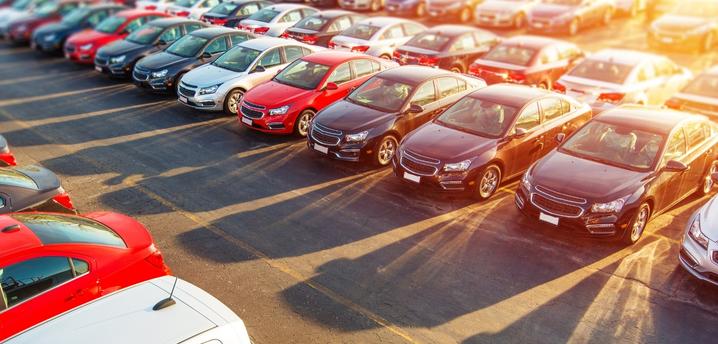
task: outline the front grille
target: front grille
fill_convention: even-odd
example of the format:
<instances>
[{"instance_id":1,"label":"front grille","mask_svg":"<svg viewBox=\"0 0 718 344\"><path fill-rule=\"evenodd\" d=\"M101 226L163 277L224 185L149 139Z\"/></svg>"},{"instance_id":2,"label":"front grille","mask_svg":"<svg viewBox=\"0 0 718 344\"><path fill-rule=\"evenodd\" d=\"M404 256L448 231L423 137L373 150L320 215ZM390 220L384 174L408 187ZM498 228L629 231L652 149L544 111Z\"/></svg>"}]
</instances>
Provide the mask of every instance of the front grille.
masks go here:
<instances>
[{"instance_id":1,"label":"front grille","mask_svg":"<svg viewBox=\"0 0 718 344\"><path fill-rule=\"evenodd\" d=\"M338 145L341 139L342 132L321 125L314 122L311 134L312 138L316 141L322 144L329 146L334 146Z\"/></svg>"},{"instance_id":2,"label":"front grille","mask_svg":"<svg viewBox=\"0 0 718 344\"><path fill-rule=\"evenodd\" d=\"M183 81L180 83L188 88L197 89L198 87L197 85L193 85L186 83Z\"/></svg>"},{"instance_id":3,"label":"front grille","mask_svg":"<svg viewBox=\"0 0 718 344\"><path fill-rule=\"evenodd\" d=\"M248 107L253 108L258 110L262 110L266 109L266 107L262 105L260 105L246 101L242 102Z\"/></svg>"},{"instance_id":4,"label":"front grille","mask_svg":"<svg viewBox=\"0 0 718 344\"><path fill-rule=\"evenodd\" d=\"M548 196L557 200L564 201L568 203L577 204L581 205L582 204L587 204L587 200L583 198L576 197L555 191L540 185L537 185L536 188L538 191Z\"/></svg>"},{"instance_id":5,"label":"front grille","mask_svg":"<svg viewBox=\"0 0 718 344\"><path fill-rule=\"evenodd\" d=\"M187 88L182 85L179 86L179 91L183 96L190 97L194 97L195 93L195 91Z\"/></svg>"},{"instance_id":6,"label":"front grille","mask_svg":"<svg viewBox=\"0 0 718 344\"><path fill-rule=\"evenodd\" d=\"M243 105L241 107L241 112L244 116L249 118L256 119L262 118L264 114L260 111L253 110Z\"/></svg>"},{"instance_id":7,"label":"front grille","mask_svg":"<svg viewBox=\"0 0 718 344\"><path fill-rule=\"evenodd\" d=\"M148 72L146 73L142 71L135 69L133 72L133 77L137 80L141 81L145 81L149 79L149 74Z\"/></svg>"},{"instance_id":8,"label":"front grille","mask_svg":"<svg viewBox=\"0 0 718 344\"><path fill-rule=\"evenodd\" d=\"M410 172L418 175L431 176L437 173L438 169L437 165L441 164L440 160L424 156L407 149L404 149L402 153L400 162L402 166Z\"/></svg>"},{"instance_id":9,"label":"front grille","mask_svg":"<svg viewBox=\"0 0 718 344\"><path fill-rule=\"evenodd\" d=\"M95 60L95 64L100 65L106 65L108 62L107 58L105 58L97 56Z\"/></svg>"},{"instance_id":10,"label":"front grille","mask_svg":"<svg viewBox=\"0 0 718 344\"><path fill-rule=\"evenodd\" d=\"M537 193L533 193L531 196L531 202L538 208L545 212L556 216L569 217L578 217L582 215L583 209L577 206L571 205L553 200L549 198Z\"/></svg>"}]
</instances>

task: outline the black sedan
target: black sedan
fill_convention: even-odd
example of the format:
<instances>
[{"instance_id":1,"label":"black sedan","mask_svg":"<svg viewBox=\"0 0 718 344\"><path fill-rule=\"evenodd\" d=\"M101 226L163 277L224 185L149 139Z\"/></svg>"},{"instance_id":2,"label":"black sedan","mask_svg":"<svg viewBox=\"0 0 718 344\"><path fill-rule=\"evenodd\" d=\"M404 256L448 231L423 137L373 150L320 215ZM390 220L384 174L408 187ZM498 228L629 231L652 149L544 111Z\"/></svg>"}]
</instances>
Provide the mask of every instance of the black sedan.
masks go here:
<instances>
[{"instance_id":1,"label":"black sedan","mask_svg":"<svg viewBox=\"0 0 718 344\"><path fill-rule=\"evenodd\" d=\"M205 28L207 24L197 21L179 17L155 19L122 40L111 43L99 49L95 58L95 70L116 77L129 77L137 60L163 49L181 37L196 30Z\"/></svg>"},{"instance_id":2,"label":"black sedan","mask_svg":"<svg viewBox=\"0 0 718 344\"><path fill-rule=\"evenodd\" d=\"M61 185L59 178L52 172L44 168L37 166L26 166L24 167L6 167L0 168L0 214L29 210L59 211L64 212L75 213L76 210L70 198Z\"/></svg>"},{"instance_id":3,"label":"black sedan","mask_svg":"<svg viewBox=\"0 0 718 344\"><path fill-rule=\"evenodd\" d=\"M442 25L434 27L415 36L404 45L396 49L392 58L401 65L414 64L445 69L460 73L466 73L472 62L482 56L500 42L500 38L491 32L467 26L455 25Z\"/></svg>"},{"instance_id":4,"label":"black sedan","mask_svg":"<svg viewBox=\"0 0 718 344\"><path fill-rule=\"evenodd\" d=\"M152 54L139 60L135 65L133 72L132 79L137 86L159 92L176 91L179 80L183 74L201 65L211 62L233 46L255 37L252 34L224 27L213 27L198 30L186 35L175 42L163 51Z\"/></svg>"},{"instance_id":5,"label":"black sedan","mask_svg":"<svg viewBox=\"0 0 718 344\"><path fill-rule=\"evenodd\" d=\"M10 149L8 144L5 138L0 134L0 166L16 166L16 160Z\"/></svg>"},{"instance_id":6,"label":"black sedan","mask_svg":"<svg viewBox=\"0 0 718 344\"><path fill-rule=\"evenodd\" d=\"M328 10L310 16L303 19L291 27L287 29L281 37L294 39L303 43L327 47L332 38L350 27L355 23L367 17L353 12L341 10Z\"/></svg>"},{"instance_id":7,"label":"black sedan","mask_svg":"<svg viewBox=\"0 0 718 344\"><path fill-rule=\"evenodd\" d=\"M708 116L713 121L718 122L718 66L714 66L701 74L691 81L679 92L674 95L667 101L665 105L670 108L703 114Z\"/></svg>"},{"instance_id":8,"label":"black sedan","mask_svg":"<svg viewBox=\"0 0 718 344\"><path fill-rule=\"evenodd\" d=\"M90 29L106 18L118 12L128 8L113 4L103 4L79 8L71 12L58 23L53 23L42 26L33 32L31 45L34 49L45 52L56 53L62 52L65 41L69 36L75 33L86 29Z\"/></svg>"},{"instance_id":9,"label":"black sedan","mask_svg":"<svg viewBox=\"0 0 718 344\"><path fill-rule=\"evenodd\" d=\"M274 4L274 2L262 0L231 0L220 3L201 16L201 20L214 25L230 27L237 27L240 21L246 19L251 15L263 8Z\"/></svg>"}]
</instances>

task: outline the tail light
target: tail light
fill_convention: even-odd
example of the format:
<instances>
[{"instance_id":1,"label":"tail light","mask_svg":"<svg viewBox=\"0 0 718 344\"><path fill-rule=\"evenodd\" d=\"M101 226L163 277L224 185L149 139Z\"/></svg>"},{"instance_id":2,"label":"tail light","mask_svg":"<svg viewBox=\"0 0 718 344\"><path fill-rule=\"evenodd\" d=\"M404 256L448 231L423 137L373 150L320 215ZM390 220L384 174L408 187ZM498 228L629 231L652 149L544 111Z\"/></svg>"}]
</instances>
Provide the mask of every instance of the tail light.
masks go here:
<instances>
[{"instance_id":1,"label":"tail light","mask_svg":"<svg viewBox=\"0 0 718 344\"><path fill-rule=\"evenodd\" d=\"M306 35L302 38L302 42L308 44L313 45L317 43L319 37L310 35Z\"/></svg>"},{"instance_id":2,"label":"tail light","mask_svg":"<svg viewBox=\"0 0 718 344\"><path fill-rule=\"evenodd\" d=\"M164 271L168 274L172 273L171 272L164 262L164 259L160 250L156 248L156 247L153 243L150 247L150 254L145 260L150 264L155 267Z\"/></svg>"},{"instance_id":3,"label":"tail light","mask_svg":"<svg viewBox=\"0 0 718 344\"><path fill-rule=\"evenodd\" d=\"M678 99L674 98L671 98L667 101L666 101L665 105L669 108L677 110L682 110L683 105L682 104Z\"/></svg>"},{"instance_id":4,"label":"tail light","mask_svg":"<svg viewBox=\"0 0 718 344\"><path fill-rule=\"evenodd\" d=\"M418 62L420 65L433 67L437 66L439 62L439 58L435 57L423 56L419 58Z\"/></svg>"},{"instance_id":5,"label":"tail light","mask_svg":"<svg viewBox=\"0 0 718 344\"><path fill-rule=\"evenodd\" d=\"M63 207L69 210L75 210L75 208L69 196L66 192L63 192L58 195L54 197L53 198L52 200Z\"/></svg>"},{"instance_id":6,"label":"tail light","mask_svg":"<svg viewBox=\"0 0 718 344\"><path fill-rule=\"evenodd\" d=\"M249 27L244 25L238 24L237 27L238 30L246 31L250 31L250 28Z\"/></svg>"},{"instance_id":7,"label":"tail light","mask_svg":"<svg viewBox=\"0 0 718 344\"><path fill-rule=\"evenodd\" d=\"M10 166L15 166L16 164L16 160L13 154L8 151L9 152L4 153L0 153L0 161L2 161L6 164Z\"/></svg>"},{"instance_id":8,"label":"tail light","mask_svg":"<svg viewBox=\"0 0 718 344\"><path fill-rule=\"evenodd\" d=\"M356 46L352 48L351 49L352 52L364 53L369 50L370 47L368 46Z\"/></svg>"},{"instance_id":9,"label":"tail light","mask_svg":"<svg viewBox=\"0 0 718 344\"><path fill-rule=\"evenodd\" d=\"M394 51L393 53L393 57L397 59L400 59L401 57L401 53L398 51Z\"/></svg>"},{"instance_id":10,"label":"tail light","mask_svg":"<svg viewBox=\"0 0 718 344\"><path fill-rule=\"evenodd\" d=\"M265 34L269 31L269 27L258 27L253 30L253 32L256 34Z\"/></svg>"},{"instance_id":11,"label":"tail light","mask_svg":"<svg viewBox=\"0 0 718 344\"><path fill-rule=\"evenodd\" d=\"M155 5L147 5L146 7L145 5L145 10L157 10L157 6Z\"/></svg>"},{"instance_id":12,"label":"tail light","mask_svg":"<svg viewBox=\"0 0 718 344\"><path fill-rule=\"evenodd\" d=\"M480 74L480 66L477 64L474 63L469 66L468 74L469 73L470 75L479 76Z\"/></svg>"},{"instance_id":13,"label":"tail light","mask_svg":"<svg viewBox=\"0 0 718 344\"><path fill-rule=\"evenodd\" d=\"M562 84L558 82L555 82L553 85L553 90L560 93L566 93L566 89L565 85Z\"/></svg>"},{"instance_id":14,"label":"tail light","mask_svg":"<svg viewBox=\"0 0 718 344\"><path fill-rule=\"evenodd\" d=\"M625 94L621 93L601 93L597 99L599 102L614 103L618 103L622 101L625 96Z\"/></svg>"},{"instance_id":15,"label":"tail light","mask_svg":"<svg viewBox=\"0 0 718 344\"><path fill-rule=\"evenodd\" d=\"M290 38L289 33L285 32L286 33L282 33L279 37L281 38L288 39Z\"/></svg>"},{"instance_id":16,"label":"tail light","mask_svg":"<svg viewBox=\"0 0 718 344\"><path fill-rule=\"evenodd\" d=\"M180 11L175 13L176 16L184 17L188 17L190 13L188 12L190 11Z\"/></svg>"},{"instance_id":17,"label":"tail light","mask_svg":"<svg viewBox=\"0 0 718 344\"><path fill-rule=\"evenodd\" d=\"M332 42L329 42L328 44L328 48L331 49L337 48L336 47L336 43Z\"/></svg>"},{"instance_id":18,"label":"tail light","mask_svg":"<svg viewBox=\"0 0 718 344\"><path fill-rule=\"evenodd\" d=\"M515 83L524 83L526 80L526 76L523 72L509 71L508 76L509 80Z\"/></svg>"}]
</instances>

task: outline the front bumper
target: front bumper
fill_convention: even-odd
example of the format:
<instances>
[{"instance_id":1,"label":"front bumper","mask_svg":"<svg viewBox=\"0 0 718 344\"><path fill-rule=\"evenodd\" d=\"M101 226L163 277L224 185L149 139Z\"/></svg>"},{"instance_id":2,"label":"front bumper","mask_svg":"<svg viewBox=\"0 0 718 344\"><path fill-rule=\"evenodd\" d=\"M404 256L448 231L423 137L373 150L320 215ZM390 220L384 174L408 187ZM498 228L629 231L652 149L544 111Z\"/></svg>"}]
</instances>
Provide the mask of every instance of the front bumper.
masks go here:
<instances>
[{"instance_id":1,"label":"front bumper","mask_svg":"<svg viewBox=\"0 0 718 344\"><path fill-rule=\"evenodd\" d=\"M65 58L73 62L81 64L94 64L96 50L88 50L82 51L75 47L64 47L64 54Z\"/></svg>"},{"instance_id":2,"label":"front bumper","mask_svg":"<svg viewBox=\"0 0 718 344\"><path fill-rule=\"evenodd\" d=\"M286 115L270 116L267 113L267 107L261 106L258 108L251 108L242 101L239 111L238 118L241 124L251 129L266 133L286 135L294 133L294 125L300 111L290 108Z\"/></svg>"},{"instance_id":3,"label":"front bumper","mask_svg":"<svg viewBox=\"0 0 718 344\"><path fill-rule=\"evenodd\" d=\"M531 19L533 20L529 20L527 27L529 32L540 33L564 33L568 32L569 28L570 20L565 21L547 20L535 20Z\"/></svg>"},{"instance_id":4,"label":"front bumper","mask_svg":"<svg viewBox=\"0 0 718 344\"><path fill-rule=\"evenodd\" d=\"M436 19L445 16L458 16L461 12L464 7L464 3L456 3L451 5L435 6L431 6L427 7L427 12L430 18Z\"/></svg>"},{"instance_id":5,"label":"front bumper","mask_svg":"<svg viewBox=\"0 0 718 344\"><path fill-rule=\"evenodd\" d=\"M58 39L53 40L49 41L45 40L44 37L36 37L31 40L31 48L38 51L44 52L48 52L52 53L55 52L59 52L63 50L62 41Z\"/></svg>"},{"instance_id":6,"label":"front bumper","mask_svg":"<svg viewBox=\"0 0 718 344\"><path fill-rule=\"evenodd\" d=\"M309 149L321 155L338 160L352 162L360 162L369 159L374 152L375 138L370 138L361 143L347 143L343 141L344 133L323 133L319 132L315 133L315 127L312 125L307 137L307 144ZM326 140L332 138L336 141L332 141Z\"/></svg>"},{"instance_id":7,"label":"front bumper","mask_svg":"<svg viewBox=\"0 0 718 344\"><path fill-rule=\"evenodd\" d=\"M418 2L416 3L411 3L407 4L403 3L392 3L386 4L386 12L392 15L407 16L411 15L415 15L418 7Z\"/></svg>"},{"instance_id":8,"label":"front bumper","mask_svg":"<svg viewBox=\"0 0 718 344\"><path fill-rule=\"evenodd\" d=\"M360 1L354 0L340 0L339 3L340 7L351 10L366 10L370 9L371 5L371 1L365 0L367 1L358 0Z\"/></svg>"},{"instance_id":9,"label":"front bumper","mask_svg":"<svg viewBox=\"0 0 718 344\"><path fill-rule=\"evenodd\" d=\"M7 39L11 41L16 44L25 43L29 42L31 39L32 33L33 32L28 29L27 30L21 31L13 30L7 35Z\"/></svg>"},{"instance_id":10,"label":"front bumper","mask_svg":"<svg viewBox=\"0 0 718 344\"><path fill-rule=\"evenodd\" d=\"M512 14L507 15L491 13L480 13L475 13L475 24L479 26L485 27L502 28L506 28L514 26L514 15Z\"/></svg>"},{"instance_id":11,"label":"front bumper","mask_svg":"<svg viewBox=\"0 0 718 344\"><path fill-rule=\"evenodd\" d=\"M435 192L451 194L464 194L475 191L476 185L475 181L478 170L477 168L471 169L465 172L447 173L442 171L444 165L440 160L426 157L420 156L415 153L408 154L404 149L398 149L392 161L392 166L394 174L408 185L415 188Z\"/></svg>"},{"instance_id":12,"label":"front bumper","mask_svg":"<svg viewBox=\"0 0 718 344\"><path fill-rule=\"evenodd\" d=\"M217 112L225 110L223 109L225 95L217 92L212 94L201 95L197 95L198 87L189 86L181 82L178 89L178 99L181 104L199 110L211 112Z\"/></svg>"},{"instance_id":13,"label":"front bumper","mask_svg":"<svg viewBox=\"0 0 718 344\"><path fill-rule=\"evenodd\" d=\"M687 228L683 237L678 257L681 266L692 275L698 279L718 286L718 258L713 256L718 256L718 248L714 242L710 242L707 250L702 247L693 240L688 234ZM692 216L688 222L689 227L697 215L697 213Z\"/></svg>"},{"instance_id":14,"label":"front bumper","mask_svg":"<svg viewBox=\"0 0 718 344\"><path fill-rule=\"evenodd\" d=\"M151 78L151 71L138 71L136 68L132 73L132 81L137 87L147 89L155 92L164 93L170 92L173 88L172 80L172 76L168 75L162 78Z\"/></svg>"},{"instance_id":15,"label":"front bumper","mask_svg":"<svg viewBox=\"0 0 718 344\"><path fill-rule=\"evenodd\" d=\"M674 50L678 48L697 49L703 46L703 35L690 35L678 33L653 32L649 31L647 38L649 46L653 48L670 50Z\"/></svg>"},{"instance_id":16,"label":"front bumper","mask_svg":"<svg viewBox=\"0 0 718 344\"><path fill-rule=\"evenodd\" d=\"M96 70L101 73L109 75L115 77L129 77L131 73L131 69L132 65L128 63L124 63L110 64L108 57L96 56L94 62Z\"/></svg>"}]
</instances>

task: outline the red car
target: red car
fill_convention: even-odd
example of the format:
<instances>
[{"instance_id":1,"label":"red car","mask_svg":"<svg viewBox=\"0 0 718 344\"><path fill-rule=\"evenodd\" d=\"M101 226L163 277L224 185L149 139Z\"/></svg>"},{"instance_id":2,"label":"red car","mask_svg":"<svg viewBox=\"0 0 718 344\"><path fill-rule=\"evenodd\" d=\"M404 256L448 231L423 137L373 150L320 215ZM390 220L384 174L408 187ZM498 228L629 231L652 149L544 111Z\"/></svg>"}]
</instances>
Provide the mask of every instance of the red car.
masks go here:
<instances>
[{"instance_id":1,"label":"red car","mask_svg":"<svg viewBox=\"0 0 718 344\"><path fill-rule=\"evenodd\" d=\"M39 7L30 15L20 20L13 21L9 26L7 35L8 39L17 44L30 41L32 34L36 28L45 24L59 22L66 14L79 7L95 1L89 0L61 0L57 2L47 2Z\"/></svg>"},{"instance_id":2,"label":"red car","mask_svg":"<svg viewBox=\"0 0 718 344\"><path fill-rule=\"evenodd\" d=\"M16 160L9 147L4 137L0 134L0 166L16 166Z\"/></svg>"},{"instance_id":3,"label":"red car","mask_svg":"<svg viewBox=\"0 0 718 344\"><path fill-rule=\"evenodd\" d=\"M154 246L152 238L146 228L134 219L119 214L105 212L88 214L84 216L31 212L0 216L0 334L1 341L34 325L104 295L152 278L168 275L170 271L164 262L161 252Z\"/></svg>"},{"instance_id":4,"label":"red car","mask_svg":"<svg viewBox=\"0 0 718 344\"><path fill-rule=\"evenodd\" d=\"M512 83L536 86L552 90L554 82L584 57L584 52L574 44L566 41L536 36L515 36L500 43L482 57L469 66L469 74L482 78L489 84L504 83Z\"/></svg>"},{"instance_id":5,"label":"red car","mask_svg":"<svg viewBox=\"0 0 718 344\"><path fill-rule=\"evenodd\" d=\"M132 9L119 12L105 19L101 22L93 29L82 31L72 35L67 40L64 47L65 57L75 62L85 64L94 64L95 55L97 50L101 47L111 42L122 39L132 32L148 22L161 17L166 17L169 15L162 12L154 11Z\"/></svg>"},{"instance_id":6,"label":"red car","mask_svg":"<svg viewBox=\"0 0 718 344\"><path fill-rule=\"evenodd\" d=\"M252 125L247 127L263 132L275 134L295 134L306 138L310 122L317 112L334 102L346 96L349 92L380 71L396 65L395 63L367 55L345 52L327 51L312 54L299 59L287 66L271 80L253 88L244 95L239 116L240 122L247 124L242 120L250 111Z\"/></svg>"}]
</instances>

